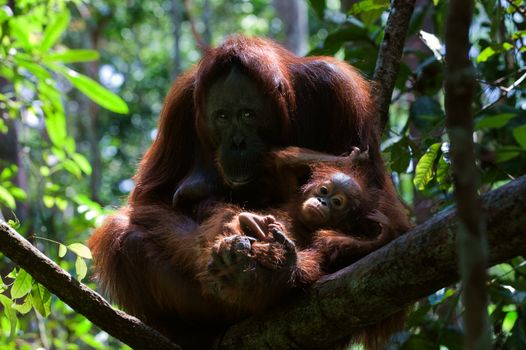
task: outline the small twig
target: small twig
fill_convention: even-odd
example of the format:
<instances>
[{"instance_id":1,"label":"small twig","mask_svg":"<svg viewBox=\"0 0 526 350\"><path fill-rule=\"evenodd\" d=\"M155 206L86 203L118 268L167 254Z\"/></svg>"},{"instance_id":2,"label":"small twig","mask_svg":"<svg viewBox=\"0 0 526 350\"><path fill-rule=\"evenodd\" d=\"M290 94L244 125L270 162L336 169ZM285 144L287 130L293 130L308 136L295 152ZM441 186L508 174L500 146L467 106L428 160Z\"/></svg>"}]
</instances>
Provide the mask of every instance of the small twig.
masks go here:
<instances>
[{"instance_id":1,"label":"small twig","mask_svg":"<svg viewBox=\"0 0 526 350\"><path fill-rule=\"evenodd\" d=\"M500 96L494 101L482 107L480 111L476 113L478 114L490 108L499 102L503 99L507 98L512 91L523 82L526 78L526 73L524 73L521 77L514 82L514 83L507 87L499 86L498 87L500 90Z\"/></svg>"}]
</instances>

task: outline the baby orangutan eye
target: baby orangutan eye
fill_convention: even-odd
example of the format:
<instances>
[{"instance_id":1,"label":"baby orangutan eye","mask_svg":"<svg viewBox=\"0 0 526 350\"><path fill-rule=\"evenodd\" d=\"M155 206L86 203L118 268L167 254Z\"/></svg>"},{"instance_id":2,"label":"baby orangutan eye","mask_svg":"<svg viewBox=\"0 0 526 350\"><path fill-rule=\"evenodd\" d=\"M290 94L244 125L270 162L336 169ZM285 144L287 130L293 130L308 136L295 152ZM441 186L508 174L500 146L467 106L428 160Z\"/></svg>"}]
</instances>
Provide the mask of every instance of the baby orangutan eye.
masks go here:
<instances>
[{"instance_id":1,"label":"baby orangutan eye","mask_svg":"<svg viewBox=\"0 0 526 350\"><path fill-rule=\"evenodd\" d=\"M328 188L325 186L323 186L319 188L319 193L322 195L327 195L328 193Z\"/></svg>"},{"instance_id":2,"label":"baby orangutan eye","mask_svg":"<svg viewBox=\"0 0 526 350\"><path fill-rule=\"evenodd\" d=\"M345 198L343 196L339 195L338 195L331 198L331 202L334 208L339 209L343 208L345 206L346 202Z\"/></svg>"}]
</instances>

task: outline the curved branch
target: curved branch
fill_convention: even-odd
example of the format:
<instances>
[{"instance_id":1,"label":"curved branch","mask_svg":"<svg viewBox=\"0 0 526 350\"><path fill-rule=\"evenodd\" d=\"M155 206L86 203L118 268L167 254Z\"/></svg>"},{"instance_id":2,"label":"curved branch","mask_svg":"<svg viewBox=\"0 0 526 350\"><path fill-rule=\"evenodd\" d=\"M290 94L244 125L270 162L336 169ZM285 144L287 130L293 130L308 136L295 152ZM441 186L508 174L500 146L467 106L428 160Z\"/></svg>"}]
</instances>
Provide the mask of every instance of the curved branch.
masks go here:
<instances>
[{"instance_id":1,"label":"curved branch","mask_svg":"<svg viewBox=\"0 0 526 350\"><path fill-rule=\"evenodd\" d=\"M155 330L146 325L136 318L114 308L97 293L75 279L31 244L4 221L0 221L0 250L10 259L25 270L37 281L79 313L85 316L96 325L116 338L136 349L167 350L181 349Z\"/></svg>"},{"instance_id":2,"label":"curved branch","mask_svg":"<svg viewBox=\"0 0 526 350\"><path fill-rule=\"evenodd\" d=\"M230 328L219 342L218 349L265 348L322 348L327 344L346 336L361 327L375 323L401 310L413 302L459 280L456 251L456 238L457 226L453 208L439 213L430 220L352 265L331 275L325 276L294 302L261 316L251 318ZM178 349L158 333L146 326L136 319L114 309L96 293L78 282L26 241L4 222L0 222L0 250L31 274L37 281L104 330L135 348L146 349ZM487 220L487 232L490 249L489 265L500 263L518 255L526 254L526 237L523 233L526 224L526 180L526 175L481 197Z\"/></svg>"},{"instance_id":3,"label":"curved branch","mask_svg":"<svg viewBox=\"0 0 526 350\"><path fill-rule=\"evenodd\" d=\"M456 248L457 221L452 208L439 213L433 218L394 241L352 265L331 275L325 276L301 297L292 303L265 315L251 318L230 328L216 347L221 349L266 348L321 348L352 333L361 327L376 323L401 310L415 301L459 280L458 263ZM494 265L526 252L526 237L523 230L526 225L526 175L482 197L482 201L488 223L487 232L490 249L489 264Z\"/></svg>"},{"instance_id":4,"label":"curved branch","mask_svg":"<svg viewBox=\"0 0 526 350\"><path fill-rule=\"evenodd\" d=\"M391 103L391 99L399 69L404 46L409 24L414 7L415 0L392 0L389 16L386 25L382 42L379 51L375 69L373 76L376 91L375 96L379 114L377 122L379 132L382 133L388 120L389 114L389 107Z\"/></svg>"}]
</instances>

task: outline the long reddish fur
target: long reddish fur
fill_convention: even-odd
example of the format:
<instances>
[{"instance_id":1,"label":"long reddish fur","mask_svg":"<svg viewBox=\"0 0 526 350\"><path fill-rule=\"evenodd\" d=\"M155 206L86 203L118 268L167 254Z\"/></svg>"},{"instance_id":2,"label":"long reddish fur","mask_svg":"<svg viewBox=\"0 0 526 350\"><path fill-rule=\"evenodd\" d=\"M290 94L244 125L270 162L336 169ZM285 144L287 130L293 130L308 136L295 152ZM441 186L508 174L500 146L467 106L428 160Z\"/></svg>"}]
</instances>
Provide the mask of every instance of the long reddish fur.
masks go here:
<instances>
[{"instance_id":1,"label":"long reddish fur","mask_svg":"<svg viewBox=\"0 0 526 350\"><path fill-rule=\"evenodd\" d=\"M290 278L261 279L255 289L256 295L245 295L243 290L230 290L228 298L212 294L203 287L202 279L206 274L212 246L231 232L224 226L236 216L238 208L221 203L212 204L222 215L212 215L217 219L198 222L171 207L172 194L198 161L212 165L213 154L203 117L204 97L208 88L215 79L224 74L236 63L260 85L262 91L272 98L275 115L281 122L280 132L270 146L278 147L292 145L334 154L348 153L353 145L368 150L371 163L366 175L372 185L383 191L382 201L396 209L389 210L396 222L405 223L406 219L380 156L378 137L375 127L375 110L369 84L353 67L330 57L297 57L271 41L234 35L217 48L209 50L198 64L176 80L166 98L159 120L157 137L140 162L135 179L136 185L128 200L128 205L109 218L93 234L88 243L93 253L95 273L101 287L122 307L160 330L184 346L196 347L195 338L205 344L227 326L258 310L264 310L278 303L281 298L297 288L309 285L321 275L319 252L314 249L299 250L297 265ZM402 223L398 235L406 228Z\"/></svg>"}]
</instances>

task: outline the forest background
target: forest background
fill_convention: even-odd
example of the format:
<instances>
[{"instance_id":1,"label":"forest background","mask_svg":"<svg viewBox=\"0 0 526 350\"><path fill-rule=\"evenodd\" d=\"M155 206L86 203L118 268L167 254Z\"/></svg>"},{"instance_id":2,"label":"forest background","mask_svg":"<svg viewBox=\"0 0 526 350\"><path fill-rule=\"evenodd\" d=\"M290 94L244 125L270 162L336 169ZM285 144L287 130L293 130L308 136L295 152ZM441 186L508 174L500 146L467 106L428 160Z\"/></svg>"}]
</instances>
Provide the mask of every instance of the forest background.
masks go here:
<instances>
[{"instance_id":1,"label":"forest background","mask_svg":"<svg viewBox=\"0 0 526 350\"><path fill-rule=\"evenodd\" d=\"M204 47L216 45L231 33L271 37L301 55L331 55L355 65L367 78L372 78L389 8L388 0L316 0L232 1L204 0L126 1L0 0L0 216L11 222L14 227L59 265L96 290L89 277L90 254L82 244L107 213L122 205L133 186L132 177L140 157L155 136L157 119L166 93L175 78L200 59ZM448 2L444 0L418 0L412 17L381 148L397 189L417 225L453 204L449 143L445 123L444 100L444 33ZM476 0L470 36L470 57L476 71L476 91L473 108L477 165L481 178L480 194L496 189L526 172L526 96L522 83L526 76L526 7L523 0ZM100 349L126 347L56 298L22 269L0 254L0 349ZM406 349L463 349L461 286L455 283L417 302L409 315L406 329L394 336L391 347ZM498 349L521 349L526 347L526 266L521 256L489 269L489 312L494 346Z\"/></svg>"}]
</instances>

